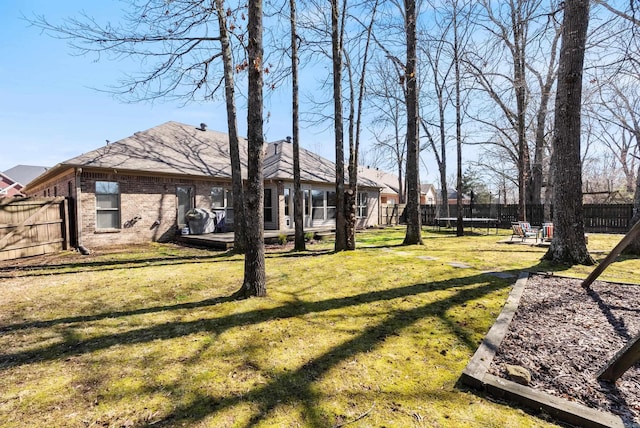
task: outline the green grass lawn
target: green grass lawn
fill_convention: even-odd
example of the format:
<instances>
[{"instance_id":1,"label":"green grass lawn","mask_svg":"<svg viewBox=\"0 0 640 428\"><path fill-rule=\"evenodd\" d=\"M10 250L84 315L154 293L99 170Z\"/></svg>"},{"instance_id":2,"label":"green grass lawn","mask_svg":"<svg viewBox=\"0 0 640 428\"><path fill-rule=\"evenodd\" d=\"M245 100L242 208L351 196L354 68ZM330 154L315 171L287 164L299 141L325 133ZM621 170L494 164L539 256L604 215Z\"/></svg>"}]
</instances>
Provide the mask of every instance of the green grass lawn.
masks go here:
<instances>
[{"instance_id":1,"label":"green grass lawn","mask_svg":"<svg viewBox=\"0 0 640 428\"><path fill-rule=\"evenodd\" d=\"M161 244L105 251L84 257L69 252L46 258L47 265L0 269L0 427L177 426L216 427L500 427L539 427L555 425L521 410L456 387L462 371L500 311L515 280L497 277L490 272L517 274L523 270L557 271L561 275L585 277L593 267L553 268L539 261L546 249L497 243L508 235L476 235L461 237L424 230L424 246L402 246L403 228L359 232L357 251L333 254L331 241L309 245L307 252L267 251L267 298L233 301L228 298L241 285L243 264L242 256ZM603 279L640 283L640 259L623 258L606 270ZM620 235L589 235L589 248L599 260L621 239Z\"/></svg>"}]
</instances>

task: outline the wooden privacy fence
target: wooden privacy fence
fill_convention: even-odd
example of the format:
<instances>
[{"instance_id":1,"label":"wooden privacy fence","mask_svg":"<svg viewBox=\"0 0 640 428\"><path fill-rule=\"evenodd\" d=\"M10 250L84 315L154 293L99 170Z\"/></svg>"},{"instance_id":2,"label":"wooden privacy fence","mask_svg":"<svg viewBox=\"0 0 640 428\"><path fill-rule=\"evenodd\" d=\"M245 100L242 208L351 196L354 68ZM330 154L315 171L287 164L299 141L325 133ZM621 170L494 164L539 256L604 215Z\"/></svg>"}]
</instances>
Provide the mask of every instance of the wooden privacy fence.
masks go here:
<instances>
[{"instance_id":1,"label":"wooden privacy fence","mask_svg":"<svg viewBox=\"0 0 640 428\"><path fill-rule=\"evenodd\" d=\"M69 247L68 212L67 200L63 197L55 198L0 198L0 260L8 260L60 251Z\"/></svg>"},{"instance_id":2,"label":"wooden privacy fence","mask_svg":"<svg viewBox=\"0 0 640 428\"><path fill-rule=\"evenodd\" d=\"M633 204L584 204L583 207L585 231L591 233L627 233L632 226L631 220L633 216ZM518 221L518 205L484 204L475 204L473 205L463 205L463 217L490 218L498 219L499 227L509 229L512 222ZM553 206L547 207L547 212L545 216L545 205L526 205L526 218L532 225L540 225L553 219ZM423 205L421 208L423 225L435 225L435 217L457 217L457 205L449 205L449 214L439 214L441 210L439 206L429 205Z\"/></svg>"},{"instance_id":3,"label":"wooden privacy fence","mask_svg":"<svg viewBox=\"0 0 640 428\"><path fill-rule=\"evenodd\" d=\"M404 211L406 204L381 204L380 213L380 224L385 225L396 225L401 223L405 219L401 218Z\"/></svg>"}]
</instances>

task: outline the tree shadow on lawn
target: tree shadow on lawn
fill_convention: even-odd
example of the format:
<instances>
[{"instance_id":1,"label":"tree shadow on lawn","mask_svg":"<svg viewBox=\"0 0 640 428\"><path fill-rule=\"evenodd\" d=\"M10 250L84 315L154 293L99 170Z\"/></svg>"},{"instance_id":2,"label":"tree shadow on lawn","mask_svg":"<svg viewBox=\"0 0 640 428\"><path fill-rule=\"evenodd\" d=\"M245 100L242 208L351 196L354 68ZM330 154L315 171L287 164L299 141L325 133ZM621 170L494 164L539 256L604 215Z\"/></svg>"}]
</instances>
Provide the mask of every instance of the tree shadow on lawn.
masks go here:
<instances>
[{"instance_id":1,"label":"tree shadow on lawn","mask_svg":"<svg viewBox=\"0 0 640 428\"><path fill-rule=\"evenodd\" d=\"M4 333L35 328L47 328L62 324L67 324L82 323L131 316L158 313L168 311L202 308L202 307L213 306L223 303L230 302L236 300L231 296L220 297L208 299L196 302L189 302L172 305L150 307L124 311L107 312L93 315L83 315L53 319L54 320L32 321L23 323L0 326L0 333ZM0 355L0 369L2 366Z\"/></svg>"},{"instance_id":2,"label":"tree shadow on lawn","mask_svg":"<svg viewBox=\"0 0 640 428\"><path fill-rule=\"evenodd\" d=\"M218 335L232 328L258 324L275 319L283 319L370 303L385 301L455 288L454 294L440 300L406 310L397 310L378 324L364 329L354 338L309 361L297 370L280 375L266 384L257 386L243 396L230 396L219 399L194 390L192 400L176 409L157 423L161 425L170 425L178 423L192 423L216 412L244 402L254 402L260 407L246 426L255 425L282 403L300 402L306 409L306 414L312 426L326 426L326 421L322 420L317 405L318 398L313 390L313 384L333 367L384 342L386 338L430 315L446 319L445 312L453 307L513 285L511 281L486 274L476 274L471 276L436 282L415 284L396 288L313 302L295 301L276 308L261 309L214 319L168 322L149 327L82 340L70 335L61 343L45 346L38 349L14 353L0 354L0 371L37 362L65 360L71 356L87 354L117 345L129 345L176 338L202 332L207 332ZM100 319L209 306L230 302L229 296L198 302L89 316L72 317L5 327L2 332L14 331L20 328L43 328L62 323L80 323ZM463 327L448 323L452 331L473 352L478 345L465 331Z\"/></svg>"},{"instance_id":3,"label":"tree shadow on lawn","mask_svg":"<svg viewBox=\"0 0 640 428\"><path fill-rule=\"evenodd\" d=\"M198 256L174 256L154 257L124 260L114 260L94 261L62 263L43 265L31 265L7 267L0 267L0 279L4 278L50 276L55 275L70 274L80 272L94 272L115 270L125 268L129 269L146 268L154 266L167 266L184 264L207 263L222 261L228 262L235 261L243 261L242 259L234 260L228 258L234 254L226 251L218 254ZM9 274L18 272L17 275Z\"/></svg>"},{"instance_id":4,"label":"tree shadow on lawn","mask_svg":"<svg viewBox=\"0 0 640 428\"><path fill-rule=\"evenodd\" d=\"M383 292L359 295L352 298L339 299L335 303L330 300L311 304L313 311L323 311L347 306L356 303L371 303L377 301L406 297L422 293L469 286L480 282L485 285L472 288L463 288L452 296L408 310L397 310L382 322L365 329L353 338L306 363L296 370L282 374L267 384L260 386L241 396L229 396L221 400L201 393L196 394L191 402L175 409L172 414L157 422L157 426L167 426L175 424L194 423L213 413L246 402L258 403L259 409L246 424L247 428L256 425L278 407L283 404L299 402L305 407L308 426L321 427L327 426L328 421L323 419L321 413L316 407L320 397L313 390L313 384L331 369L341 362L353 359L356 355L366 353L375 347L383 343L388 336L397 335L399 331L409 327L425 317L436 316L450 326L453 333L457 336L473 351L478 345L459 327L446 320L445 312L452 307L463 302L473 300L511 285L504 281L484 275L475 275L470 277L434 283L419 284ZM336 305L341 299L345 304Z\"/></svg>"}]
</instances>

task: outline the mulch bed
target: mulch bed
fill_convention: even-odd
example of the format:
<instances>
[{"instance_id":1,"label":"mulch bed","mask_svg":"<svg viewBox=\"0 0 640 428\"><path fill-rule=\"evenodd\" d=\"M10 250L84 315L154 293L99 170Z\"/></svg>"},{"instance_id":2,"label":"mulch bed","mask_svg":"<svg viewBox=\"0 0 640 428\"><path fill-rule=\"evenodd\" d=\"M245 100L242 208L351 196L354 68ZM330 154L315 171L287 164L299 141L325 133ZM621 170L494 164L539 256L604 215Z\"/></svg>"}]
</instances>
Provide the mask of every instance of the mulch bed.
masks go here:
<instances>
[{"instance_id":1,"label":"mulch bed","mask_svg":"<svg viewBox=\"0 0 640 428\"><path fill-rule=\"evenodd\" d=\"M619 415L628 426L640 426L640 363L635 363L615 384L597 381L597 374L628 341L640 333L640 286L610 283L595 281L589 292L581 287L581 280L542 275L530 275L516 313L489 369L491 374L508 379L505 364L523 366L531 372L531 388L603 411Z\"/></svg>"}]
</instances>

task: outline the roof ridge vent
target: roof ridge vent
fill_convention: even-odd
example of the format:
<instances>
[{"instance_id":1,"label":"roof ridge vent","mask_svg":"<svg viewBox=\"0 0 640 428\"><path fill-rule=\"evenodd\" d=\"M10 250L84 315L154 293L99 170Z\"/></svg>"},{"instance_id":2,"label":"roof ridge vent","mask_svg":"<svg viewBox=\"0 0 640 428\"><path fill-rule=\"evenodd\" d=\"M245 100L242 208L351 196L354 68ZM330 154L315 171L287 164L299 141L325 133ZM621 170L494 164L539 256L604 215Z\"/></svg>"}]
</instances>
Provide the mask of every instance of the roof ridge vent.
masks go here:
<instances>
[{"instance_id":1,"label":"roof ridge vent","mask_svg":"<svg viewBox=\"0 0 640 428\"><path fill-rule=\"evenodd\" d=\"M200 123L200 127L195 128L201 131L206 131L207 126L208 125L204 123Z\"/></svg>"}]
</instances>

